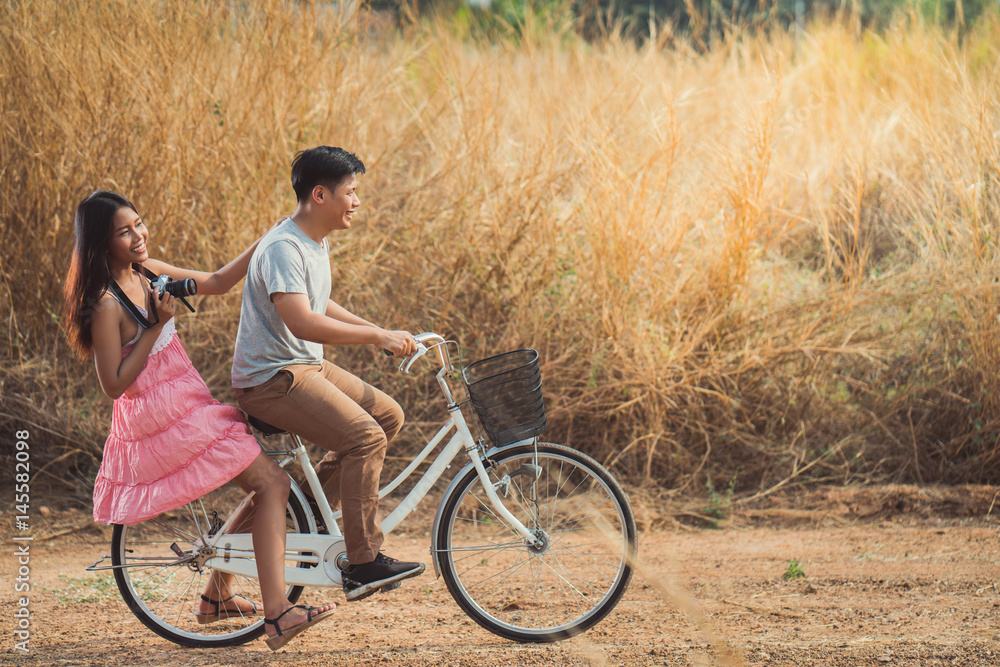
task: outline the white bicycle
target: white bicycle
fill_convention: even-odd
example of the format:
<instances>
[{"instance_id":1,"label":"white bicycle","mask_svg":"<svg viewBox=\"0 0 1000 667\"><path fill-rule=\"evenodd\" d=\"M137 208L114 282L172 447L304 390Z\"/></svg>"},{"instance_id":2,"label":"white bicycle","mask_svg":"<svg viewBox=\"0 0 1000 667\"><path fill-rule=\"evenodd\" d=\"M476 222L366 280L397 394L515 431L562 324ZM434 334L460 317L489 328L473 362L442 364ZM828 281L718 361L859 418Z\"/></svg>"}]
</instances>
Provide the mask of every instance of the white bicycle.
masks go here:
<instances>
[{"instance_id":1,"label":"white bicycle","mask_svg":"<svg viewBox=\"0 0 1000 667\"><path fill-rule=\"evenodd\" d=\"M626 591L637 555L636 525L630 505L618 482L595 460L569 447L537 441L545 423L536 351L520 350L481 360L456 373L448 348L455 343L431 332L416 336L419 350L399 366L405 372L429 350L436 350L441 366L436 378L447 400L448 420L406 468L380 492L380 499L399 487L451 433L451 437L402 501L381 522L386 536L407 518L461 451L469 460L444 492L431 531L430 560L459 606L482 627L502 637L521 642L554 642L585 632L611 612ZM235 614L214 624L198 624L193 613L212 569L234 574L231 590L252 600L260 600L251 535L235 525L252 498L231 483L189 504L135 525L114 525L111 552L86 569L112 571L126 604L144 625L163 638L190 647L232 646L249 642L264 633L263 616L255 613ZM261 445L284 469L297 459L319 510L321 525L294 479L287 506L286 577L289 601L296 602L304 587L342 587L342 570L348 566L339 520L342 512L332 512L301 439L291 434L292 449L275 452ZM456 403L449 380L462 377L465 399ZM282 432L251 418L251 423L266 436ZM473 436L469 423L486 431L494 445ZM462 411L471 404L470 419Z\"/></svg>"}]
</instances>

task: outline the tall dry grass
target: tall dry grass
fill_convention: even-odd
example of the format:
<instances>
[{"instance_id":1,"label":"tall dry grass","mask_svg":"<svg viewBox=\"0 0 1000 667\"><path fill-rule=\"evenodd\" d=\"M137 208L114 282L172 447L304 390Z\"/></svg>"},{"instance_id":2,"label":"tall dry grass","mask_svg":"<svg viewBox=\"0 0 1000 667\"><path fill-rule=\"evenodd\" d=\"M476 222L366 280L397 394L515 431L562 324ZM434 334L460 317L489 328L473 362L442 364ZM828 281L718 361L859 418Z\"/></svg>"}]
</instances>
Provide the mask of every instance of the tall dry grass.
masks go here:
<instances>
[{"instance_id":1,"label":"tall dry grass","mask_svg":"<svg viewBox=\"0 0 1000 667\"><path fill-rule=\"evenodd\" d=\"M643 49L613 37L593 45L539 30L514 44L474 45L444 23L374 31L361 15L348 20L304 3L262 2L246 12L206 1L150 3L35 0L0 5L0 183L0 268L5 336L0 344L1 420L5 432L31 425L37 462L83 492L97 465L110 411L89 364L73 359L59 330L59 289L71 248L74 205L93 188L113 188L132 198L150 227L156 257L207 269L228 260L295 205L286 176L293 152L319 143L347 146L366 161L361 222L333 238L334 298L367 317L396 327L437 331L462 341L467 360L528 344L541 350L552 438L590 452L632 483L684 493L730 488L746 497L809 482L999 481L1000 323L997 318L998 110L996 19L987 19L960 37L904 17L884 34L859 33L836 22L815 23L799 38L779 32L733 35L703 52L673 35ZM198 299L198 315L182 317L182 336L196 365L221 400L231 400L228 376L240 296ZM373 350L332 350L339 361L400 397L411 418L398 447L405 454L441 413L427 378L401 378Z\"/></svg>"}]
</instances>

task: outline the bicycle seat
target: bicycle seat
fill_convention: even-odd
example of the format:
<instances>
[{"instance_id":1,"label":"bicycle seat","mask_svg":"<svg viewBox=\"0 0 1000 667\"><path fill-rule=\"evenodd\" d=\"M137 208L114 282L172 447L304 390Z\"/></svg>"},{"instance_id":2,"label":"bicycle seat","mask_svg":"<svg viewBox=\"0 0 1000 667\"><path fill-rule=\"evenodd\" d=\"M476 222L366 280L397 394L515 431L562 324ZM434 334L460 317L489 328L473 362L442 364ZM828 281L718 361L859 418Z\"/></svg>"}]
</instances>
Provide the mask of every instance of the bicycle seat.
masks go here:
<instances>
[{"instance_id":1,"label":"bicycle seat","mask_svg":"<svg viewBox=\"0 0 1000 667\"><path fill-rule=\"evenodd\" d=\"M251 415L247 415L248 421L252 426L261 432L266 436L270 436L283 434L287 432L286 430L273 426Z\"/></svg>"}]
</instances>

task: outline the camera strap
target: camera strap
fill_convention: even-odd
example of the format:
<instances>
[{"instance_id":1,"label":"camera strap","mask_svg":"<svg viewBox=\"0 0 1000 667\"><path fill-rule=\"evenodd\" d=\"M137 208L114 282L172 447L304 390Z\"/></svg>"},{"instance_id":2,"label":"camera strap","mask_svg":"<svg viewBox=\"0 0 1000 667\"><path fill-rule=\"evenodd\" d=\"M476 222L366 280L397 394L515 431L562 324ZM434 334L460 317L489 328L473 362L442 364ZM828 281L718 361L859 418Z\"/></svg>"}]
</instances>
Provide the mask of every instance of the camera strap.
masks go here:
<instances>
[{"instance_id":1,"label":"camera strap","mask_svg":"<svg viewBox=\"0 0 1000 667\"><path fill-rule=\"evenodd\" d=\"M122 290L115 280L112 279L109 284L109 288L112 294L133 318L142 329L148 329L159 321L154 307L151 303L147 303L150 313L154 319L151 323L139 310L127 295Z\"/></svg>"},{"instance_id":2,"label":"camera strap","mask_svg":"<svg viewBox=\"0 0 1000 667\"><path fill-rule=\"evenodd\" d=\"M160 322L155 306L152 302L153 296L151 292L147 301L147 310L153 321L143 315L136 306L120 287L113 278L108 285L113 295L125 308L141 328L147 329ZM152 282L156 280L157 276L140 264L132 264L132 269ZM176 297L192 312L196 310L182 297Z\"/></svg>"}]
</instances>

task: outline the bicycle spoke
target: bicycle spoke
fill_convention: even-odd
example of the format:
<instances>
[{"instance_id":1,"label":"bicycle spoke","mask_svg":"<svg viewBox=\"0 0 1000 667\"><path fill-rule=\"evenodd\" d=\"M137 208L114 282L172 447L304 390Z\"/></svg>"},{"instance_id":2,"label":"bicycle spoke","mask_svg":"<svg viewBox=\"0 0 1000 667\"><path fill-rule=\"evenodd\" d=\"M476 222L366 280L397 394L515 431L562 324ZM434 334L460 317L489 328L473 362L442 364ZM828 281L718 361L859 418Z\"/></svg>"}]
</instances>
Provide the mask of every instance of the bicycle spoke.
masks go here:
<instances>
[{"instance_id":1,"label":"bicycle spoke","mask_svg":"<svg viewBox=\"0 0 1000 667\"><path fill-rule=\"evenodd\" d=\"M553 530L550 535L555 534L560 537L552 542L553 545L562 540L580 533L581 532L589 533L599 529L602 532L620 533L621 527L617 526L594 524L588 526L583 526L565 529Z\"/></svg>"},{"instance_id":2,"label":"bicycle spoke","mask_svg":"<svg viewBox=\"0 0 1000 667\"><path fill-rule=\"evenodd\" d=\"M172 524L165 521L157 517L155 517L147 522L161 527L172 533L182 541L186 542L193 542L200 537L200 535L181 530Z\"/></svg>"},{"instance_id":3,"label":"bicycle spoke","mask_svg":"<svg viewBox=\"0 0 1000 667\"><path fill-rule=\"evenodd\" d=\"M495 525L502 526L512 535L520 540L521 537L514 529L507 525L507 522L497 514L491 504L488 504L487 502L476 495L472 495L471 497L480 508L495 519ZM473 510L477 508L469 508Z\"/></svg>"},{"instance_id":4,"label":"bicycle spoke","mask_svg":"<svg viewBox=\"0 0 1000 667\"><path fill-rule=\"evenodd\" d=\"M597 561L608 566L615 569L621 566L621 561L612 561L599 557L604 556L609 556L622 555L609 553L605 554L599 552L585 551L581 550L584 545L562 547L557 550L550 549L548 553L558 553L562 552L575 557L583 564L587 564L580 555L582 553L591 561ZM591 564L587 566L597 571Z\"/></svg>"},{"instance_id":5,"label":"bicycle spoke","mask_svg":"<svg viewBox=\"0 0 1000 667\"><path fill-rule=\"evenodd\" d=\"M459 552L484 551L505 551L514 548L520 549L524 548L525 544L523 540L519 540L514 542L500 543L484 540L484 543L491 546L479 546L457 547L452 547L443 551L452 553ZM455 533L456 537L463 537L462 533Z\"/></svg>"},{"instance_id":6,"label":"bicycle spoke","mask_svg":"<svg viewBox=\"0 0 1000 667\"><path fill-rule=\"evenodd\" d=\"M494 572L483 579L470 583L470 588L476 588L498 577L504 577L524 564L520 560L520 554L518 554L517 559L514 564L507 568L498 572ZM465 572L470 572L476 567L474 566L468 568Z\"/></svg>"},{"instance_id":7,"label":"bicycle spoke","mask_svg":"<svg viewBox=\"0 0 1000 667\"><path fill-rule=\"evenodd\" d=\"M592 582L578 575L574 574L562 564L558 557L554 557L549 559L542 559L548 567L552 568L555 574L569 583L567 577L577 580L581 584L603 594L606 587L599 586ZM613 581L613 578L609 577L605 574L581 560L581 564L592 571L606 581ZM577 593L582 597L588 597L573 585L572 590ZM553 562L560 565L559 571L553 566ZM560 569L563 574L560 574Z\"/></svg>"}]
</instances>

